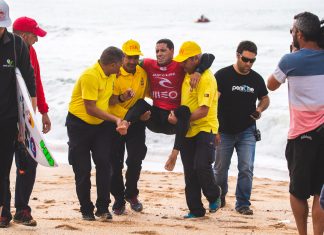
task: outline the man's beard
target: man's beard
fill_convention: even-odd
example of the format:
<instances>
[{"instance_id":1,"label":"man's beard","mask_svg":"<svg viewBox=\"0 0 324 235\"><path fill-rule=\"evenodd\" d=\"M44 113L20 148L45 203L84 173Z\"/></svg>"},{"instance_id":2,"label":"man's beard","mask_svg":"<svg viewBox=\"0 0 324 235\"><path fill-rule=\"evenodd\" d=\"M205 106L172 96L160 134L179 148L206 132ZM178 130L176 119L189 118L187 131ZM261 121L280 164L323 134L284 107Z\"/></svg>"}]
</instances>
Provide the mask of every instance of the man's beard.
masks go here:
<instances>
[{"instance_id":1,"label":"man's beard","mask_svg":"<svg viewBox=\"0 0 324 235\"><path fill-rule=\"evenodd\" d=\"M300 46L297 39L297 38L296 34L294 37L293 35L293 43L294 47L298 49L299 51L300 47Z\"/></svg>"}]
</instances>

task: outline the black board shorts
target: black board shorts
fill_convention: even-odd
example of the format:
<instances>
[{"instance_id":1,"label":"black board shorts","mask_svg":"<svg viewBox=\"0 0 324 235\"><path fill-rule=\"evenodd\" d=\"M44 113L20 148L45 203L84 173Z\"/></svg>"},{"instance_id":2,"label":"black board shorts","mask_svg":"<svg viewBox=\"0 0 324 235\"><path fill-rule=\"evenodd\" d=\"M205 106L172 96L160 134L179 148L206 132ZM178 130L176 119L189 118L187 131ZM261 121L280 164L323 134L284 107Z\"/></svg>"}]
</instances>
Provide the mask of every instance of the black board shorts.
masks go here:
<instances>
[{"instance_id":1,"label":"black board shorts","mask_svg":"<svg viewBox=\"0 0 324 235\"><path fill-rule=\"evenodd\" d=\"M285 153L288 165L290 180L289 192L296 197L300 199L308 199L312 195L320 195L321 189L324 183L324 124L314 130L303 134L293 139L288 140Z\"/></svg>"}]
</instances>

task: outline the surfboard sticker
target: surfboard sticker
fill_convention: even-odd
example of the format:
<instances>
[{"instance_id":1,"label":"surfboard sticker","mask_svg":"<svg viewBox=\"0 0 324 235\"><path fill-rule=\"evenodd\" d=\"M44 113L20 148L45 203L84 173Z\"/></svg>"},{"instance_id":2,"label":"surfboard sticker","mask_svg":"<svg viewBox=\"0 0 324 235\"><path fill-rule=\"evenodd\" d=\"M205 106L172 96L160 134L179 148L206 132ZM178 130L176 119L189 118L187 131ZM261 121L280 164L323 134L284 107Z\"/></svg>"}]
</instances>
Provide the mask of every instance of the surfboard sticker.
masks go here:
<instances>
[{"instance_id":1,"label":"surfboard sticker","mask_svg":"<svg viewBox=\"0 0 324 235\"><path fill-rule=\"evenodd\" d=\"M29 94L25 83L19 70L16 67L17 87L17 98L18 102L19 122L19 132L26 147L30 155L35 161L44 166L51 167L57 167L58 165L56 161L53 157L49 150L45 140L42 133L38 128L37 123L36 116L32 107L31 99Z\"/></svg>"}]
</instances>

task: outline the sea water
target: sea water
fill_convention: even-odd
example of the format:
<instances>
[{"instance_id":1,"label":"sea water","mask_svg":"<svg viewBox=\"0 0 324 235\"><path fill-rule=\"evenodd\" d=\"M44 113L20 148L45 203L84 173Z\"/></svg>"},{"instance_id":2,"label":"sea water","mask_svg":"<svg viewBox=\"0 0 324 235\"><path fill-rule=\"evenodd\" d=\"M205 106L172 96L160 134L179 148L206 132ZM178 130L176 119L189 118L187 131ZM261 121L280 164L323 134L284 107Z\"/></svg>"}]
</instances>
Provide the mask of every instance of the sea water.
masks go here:
<instances>
[{"instance_id":1,"label":"sea water","mask_svg":"<svg viewBox=\"0 0 324 235\"><path fill-rule=\"evenodd\" d=\"M253 69L262 75L265 81L274 70L282 55L288 53L291 36L289 32L295 14L305 11L310 11L324 18L324 5L322 0L252 0L248 1L238 0L201 0L197 1L189 0L166 0L162 1L146 0L94 0L90 1L82 0L7 0L10 7L10 15L13 20L21 16L28 16L36 19L42 28L48 32L47 36L41 39L35 44L40 64L43 84L47 100L50 107L49 113L52 123L52 130L46 136L55 158L62 163L67 163L67 136L64 124L73 87L75 82L83 70L95 63L104 49L111 45L121 47L124 41L132 38L140 42L144 57L155 58L155 42L162 38L169 38L174 41L176 55L183 41L194 40L199 44L204 52L213 53L216 58L211 68L215 72L221 68L235 63L236 57L235 51L238 44L241 40L252 40L258 45L258 54ZM289 117L287 95L287 87L285 83L277 91L269 93L271 103L269 108L263 114L257 125L262 134L262 141L257 143L255 163L255 176L277 179L287 179L288 175L284 153L289 122ZM174 137L161 134L156 134L147 130L147 140L148 152L143 165L143 170L164 171L163 166L173 146ZM230 175L236 175L237 157L234 153L230 171ZM203 13L212 22L201 24L194 23ZM182 171L181 162L179 158L175 170Z\"/></svg>"}]
</instances>

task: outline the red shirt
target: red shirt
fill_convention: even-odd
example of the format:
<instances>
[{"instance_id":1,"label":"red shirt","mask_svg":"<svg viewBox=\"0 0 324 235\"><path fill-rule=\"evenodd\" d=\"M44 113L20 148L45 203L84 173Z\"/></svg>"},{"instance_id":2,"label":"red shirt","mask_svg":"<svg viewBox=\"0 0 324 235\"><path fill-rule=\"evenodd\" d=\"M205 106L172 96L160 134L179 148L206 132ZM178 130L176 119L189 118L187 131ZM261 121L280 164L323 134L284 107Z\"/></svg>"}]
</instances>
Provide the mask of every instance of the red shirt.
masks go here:
<instances>
[{"instance_id":1,"label":"red shirt","mask_svg":"<svg viewBox=\"0 0 324 235\"><path fill-rule=\"evenodd\" d=\"M165 66L159 66L156 60L150 59L144 59L143 63L143 67L147 73L150 84L151 96L154 106L167 110L173 110L179 107L181 100L181 89L182 83L184 79L185 73L183 69L180 65L180 63L173 61L169 64Z\"/></svg>"},{"instance_id":2,"label":"red shirt","mask_svg":"<svg viewBox=\"0 0 324 235\"><path fill-rule=\"evenodd\" d=\"M29 48L30 58L31 64L34 69L35 80L36 88L37 106L40 113L43 114L48 112L48 108L49 109L47 104L45 98L43 87L40 75L40 69L38 61L37 56L35 49L31 46Z\"/></svg>"}]
</instances>

